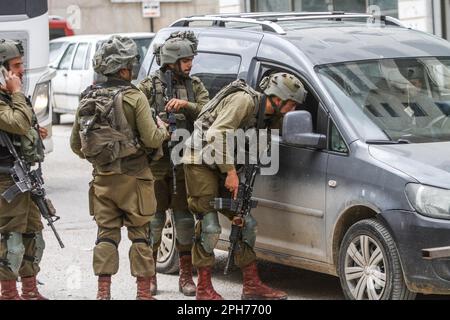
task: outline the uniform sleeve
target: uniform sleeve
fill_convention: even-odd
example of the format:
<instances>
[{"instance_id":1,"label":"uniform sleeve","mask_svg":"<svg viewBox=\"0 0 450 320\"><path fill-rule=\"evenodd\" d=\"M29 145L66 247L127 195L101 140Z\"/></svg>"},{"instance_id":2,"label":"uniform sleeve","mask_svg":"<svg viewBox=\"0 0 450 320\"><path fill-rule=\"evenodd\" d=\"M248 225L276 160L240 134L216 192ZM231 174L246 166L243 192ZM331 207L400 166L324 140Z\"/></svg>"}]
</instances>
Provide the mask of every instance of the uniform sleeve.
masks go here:
<instances>
[{"instance_id":1,"label":"uniform sleeve","mask_svg":"<svg viewBox=\"0 0 450 320\"><path fill-rule=\"evenodd\" d=\"M165 140L169 138L169 134L166 128L158 128L155 122L152 117L151 110L149 106L148 102L144 95L141 94L138 99L136 105L136 122L137 130L139 134L141 141L146 148L156 148L160 147Z\"/></svg>"},{"instance_id":2,"label":"uniform sleeve","mask_svg":"<svg viewBox=\"0 0 450 320\"><path fill-rule=\"evenodd\" d=\"M151 101L152 95L151 97L152 89L152 82L150 78L148 77L147 77L138 84L138 89L142 91L146 97L148 101Z\"/></svg>"},{"instance_id":3,"label":"uniform sleeve","mask_svg":"<svg viewBox=\"0 0 450 320\"><path fill-rule=\"evenodd\" d=\"M209 92L199 78L193 78L193 87L196 99L196 103L190 102L189 101L186 111L192 119L196 119L201 111L203 107L209 100Z\"/></svg>"},{"instance_id":4,"label":"uniform sleeve","mask_svg":"<svg viewBox=\"0 0 450 320\"><path fill-rule=\"evenodd\" d=\"M79 122L79 118L78 111L77 111L72 130L70 138L70 144L72 151L76 154L81 158L85 158L82 152L81 151L81 142L79 134L80 127Z\"/></svg>"},{"instance_id":5,"label":"uniform sleeve","mask_svg":"<svg viewBox=\"0 0 450 320\"><path fill-rule=\"evenodd\" d=\"M27 104L26 99L23 93L13 93L12 96L13 107L11 107L7 104L0 100L0 130L19 135L25 135L30 130L32 123L32 111Z\"/></svg>"},{"instance_id":6,"label":"uniform sleeve","mask_svg":"<svg viewBox=\"0 0 450 320\"><path fill-rule=\"evenodd\" d=\"M213 143L214 139L221 136L223 143L222 147L217 146L214 148L215 156L219 159L223 159L223 164L217 164L219 169L223 174L235 168L233 164L226 164L227 154L230 153L234 153L234 150L227 150L226 141L226 135L227 131L234 133L241 125L246 118L253 113L255 106L251 97L247 93L238 92L224 99L224 105L218 116L208 131L207 136L207 141L209 144Z\"/></svg>"}]
</instances>

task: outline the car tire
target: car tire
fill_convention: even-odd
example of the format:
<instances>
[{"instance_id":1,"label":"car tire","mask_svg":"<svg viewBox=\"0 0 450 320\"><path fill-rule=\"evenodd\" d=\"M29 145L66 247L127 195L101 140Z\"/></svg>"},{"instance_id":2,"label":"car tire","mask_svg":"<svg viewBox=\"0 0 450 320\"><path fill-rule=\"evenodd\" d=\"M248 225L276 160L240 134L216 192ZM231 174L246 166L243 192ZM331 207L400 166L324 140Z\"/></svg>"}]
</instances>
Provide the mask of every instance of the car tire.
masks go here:
<instances>
[{"instance_id":1,"label":"car tire","mask_svg":"<svg viewBox=\"0 0 450 320\"><path fill-rule=\"evenodd\" d=\"M52 124L55 125L59 125L61 122L61 115L60 113L52 112Z\"/></svg>"},{"instance_id":2,"label":"car tire","mask_svg":"<svg viewBox=\"0 0 450 320\"><path fill-rule=\"evenodd\" d=\"M338 273L345 298L352 300L414 300L416 295L407 288L397 249L394 240L388 230L382 223L375 219L367 219L358 222L349 228L345 235L340 248Z\"/></svg>"},{"instance_id":3,"label":"car tire","mask_svg":"<svg viewBox=\"0 0 450 320\"><path fill-rule=\"evenodd\" d=\"M174 225L174 217L172 211L169 209L166 213L166 222L163 229L161 237L161 244L158 249L158 255L156 269L158 273L169 274L178 272L179 268L179 264L178 251L176 247L176 231Z\"/></svg>"}]
</instances>

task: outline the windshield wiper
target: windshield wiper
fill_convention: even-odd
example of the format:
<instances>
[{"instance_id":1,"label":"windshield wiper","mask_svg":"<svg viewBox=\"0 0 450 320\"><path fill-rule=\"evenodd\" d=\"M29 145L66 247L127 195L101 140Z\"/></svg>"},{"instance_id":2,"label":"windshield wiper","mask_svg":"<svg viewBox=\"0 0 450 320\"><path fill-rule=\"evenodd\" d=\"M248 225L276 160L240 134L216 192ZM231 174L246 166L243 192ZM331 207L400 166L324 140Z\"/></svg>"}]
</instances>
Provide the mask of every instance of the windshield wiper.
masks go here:
<instances>
[{"instance_id":1,"label":"windshield wiper","mask_svg":"<svg viewBox=\"0 0 450 320\"><path fill-rule=\"evenodd\" d=\"M411 142L405 139L399 139L397 140L366 140L366 143L372 145L387 145L392 144L390 145L399 144L410 144Z\"/></svg>"}]
</instances>

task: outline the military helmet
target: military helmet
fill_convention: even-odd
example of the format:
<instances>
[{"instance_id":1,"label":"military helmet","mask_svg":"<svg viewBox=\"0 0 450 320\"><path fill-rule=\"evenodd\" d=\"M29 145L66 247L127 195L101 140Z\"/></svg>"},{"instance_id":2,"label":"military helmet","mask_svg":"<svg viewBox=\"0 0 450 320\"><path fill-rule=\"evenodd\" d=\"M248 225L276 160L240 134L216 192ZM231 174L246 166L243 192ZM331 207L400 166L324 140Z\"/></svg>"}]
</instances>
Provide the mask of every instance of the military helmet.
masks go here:
<instances>
[{"instance_id":1,"label":"military helmet","mask_svg":"<svg viewBox=\"0 0 450 320\"><path fill-rule=\"evenodd\" d=\"M6 62L14 58L21 57L24 55L24 51L23 46L21 41L16 41L5 39L0 39L0 65L2 65Z\"/></svg>"},{"instance_id":2,"label":"military helmet","mask_svg":"<svg viewBox=\"0 0 450 320\"><path fill-rule=\"evenodd\" d=\"M186 31L182 32L176 32L172 33L168 39L162 44L154 44L154 53L156 57L156 61L162 68L169 64L175 64L179 59L191 57L197 55L197 51L198 41L195 35L192 31Z\"/></svg>"},{"instance_id":3,"label":"military helmet","mask_svg":"<svg viewBox=\"0 0 450 320\"><path fill-rule=\"evenodd\" d=\"M283 72L279 72L263 78L260 83L260 87L263 91L265 95L270 96L275 96L279 97L282 101L292 100L298 103L303 103L306 98L307 92L304 87L301 81L296 77L291 74Z\"/></svg>"},{"instance_id":4,"label":"military helmet","mask_svg":"<svg viewBox=\"0 0 450 320\"><path fill-rule=\"evenodd\" d=\"M105 76L115 74L121 69L132 69L134 64L140 60L136 43L130 38L117 35L113 35L99 47L94 56L93 63L94 71Z\"/></svg>"}]
</instances>

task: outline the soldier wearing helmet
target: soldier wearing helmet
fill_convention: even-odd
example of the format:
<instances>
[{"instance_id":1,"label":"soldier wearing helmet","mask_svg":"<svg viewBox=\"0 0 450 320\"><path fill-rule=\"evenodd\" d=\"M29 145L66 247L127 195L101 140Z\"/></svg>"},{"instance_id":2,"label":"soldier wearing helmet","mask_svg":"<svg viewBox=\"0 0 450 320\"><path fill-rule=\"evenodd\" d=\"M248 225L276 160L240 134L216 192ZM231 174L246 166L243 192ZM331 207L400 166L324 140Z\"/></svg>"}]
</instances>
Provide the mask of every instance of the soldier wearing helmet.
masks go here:
<instances>
[{"instance_id":1,"label":"soldier wearing helmet","mask_svg":"<svg viewBox=\"0 0 450 320\"><path fill-rule=\"evenodd\" d=\"M110 300L111 276L118 272L119 264L118 246L121 239L121 226L128 228L128 236L132 243L129 253L131 274L137 278L137 300L153 300L150 290L150 279L155 274L152 250L149 241L149 225L156 208L156 201L154 191L153 175L148 165L147 152L150 148L159 148L169 136L165 126L157 118L159 129L153 118L146 97L139 89L131 84L134 66L138 59L137 47L133 40L125 37L113 36L102 44L95 55L93 63L95 71L106 77L107 81L88 87L82 94L71 136L71 149L81 158L89 160L94 166L94 178L90 184L89 197L90 210L98 226L97 239L94 249L93 260L94 273L98 278L98 288L97 299ZM95 149L102 145L110 146L96 153ZM93 128L101 129L89 131Z\"/></svg>"},{"instance_id":2,"label":"soldier wearing helmet","mask_svg":"<svg viewBox=\"0 0 450 320\"><path fill-rule=\"evenodd\" d=\"M211 282L211 273L214 262L214 249L221 233L217 210L210 203L224 193L236 198L238 191L239 179L235 165L226 162L218 163L217 159L228 159L227 152L233 152L226 144L227 140L218 139L225 145L215 144L218 137L223 136L230 130L269 127L276 130L276 123L272 121L295 109L296 105L303 103L307 94L301 81L291 74L285 73L275 73L263 79L260 84L263 94L255 91L242 80L235 81L220 91L202 110L194 125L194 133L186 143L190 150L184 156L185 170L189 209L197 218L197 224L195 228L195 242L192 250L193 262L198 272L198 278L196 298L200 300L219 300L223 298L214 289ZM262 283L258 275L254 247L256 239L256 221L251 215L247 215L243 224L239 248L234 258L236 265L240 267L243 273L243 299L287 299L287 294L269 287ZM215 154L213 164L209 163L203 159L204 154ZM219 212L233 221L235 213L223 210Z\"/></svg>"},{"instance_id":3,"label":"soldier wearing helmet","mask_svg":"<svg viewBox=\"0 0 450 320\"><path fill-rule=\"evenodd\" d=\"M193 32L175 32L163 43L154 47L155 56L160 68L140 83L139 88L145 93L153 110L163 119L167 122L167 114L171 112L175 113L177 129L184 129L192 132L194 122L201 109L209 101L209 94L200 79L189 75L192 67L194 57L197 53L197 40ZM154 219L151 223L151 238L153 247L154 259L156 261L162 233L166 219L166 210L172 209L176 231L176 246L179 256L180 275L179 280L179 290L185 295L190 296L195 295L196 288L192 278L191 247L194 230L194 218L188 209L183 165L176 166L174 175L171 165L168 144L164 144L163 149L164 156L160 159L151 161L151 169L155 176L155 187L157 202L157 211ZM156 275L152 280L152 291L155 295L157 291Z\"/></svg>"},{"instance_id":4,"label":"soldier wearing helmet","mask_svg":"<svg viewBox=\"0 0 450 320\"><path fill-rule=\"evenodd\" d=\"M0 300L46 300L39 292L36 285L36 277L40 269L39 265L42 257L45 245L42 233L43 226L40 213L37 207L31 199L30 191L16 196L10 204L0 196L0 271L1 293ZM31 104L22 91L22 82L24 74L24 67L23 60L24 50L21 42L4 39L0 39L0 90L0 130L8 133L21 156L31 165L34 161L43 161L43 150L38 134L44 139L47 135L47 129L39 128ZM6 147L0 146L0 167L9 168L13 166L14 158ZM4 171L0 175L0 195L14 184L10 175ZM16 286L16 279L21 276L22 288L22 295L19 296ZM25 150L24 146L26 140L34 142Z\"/></svg>"}]
</instances>

